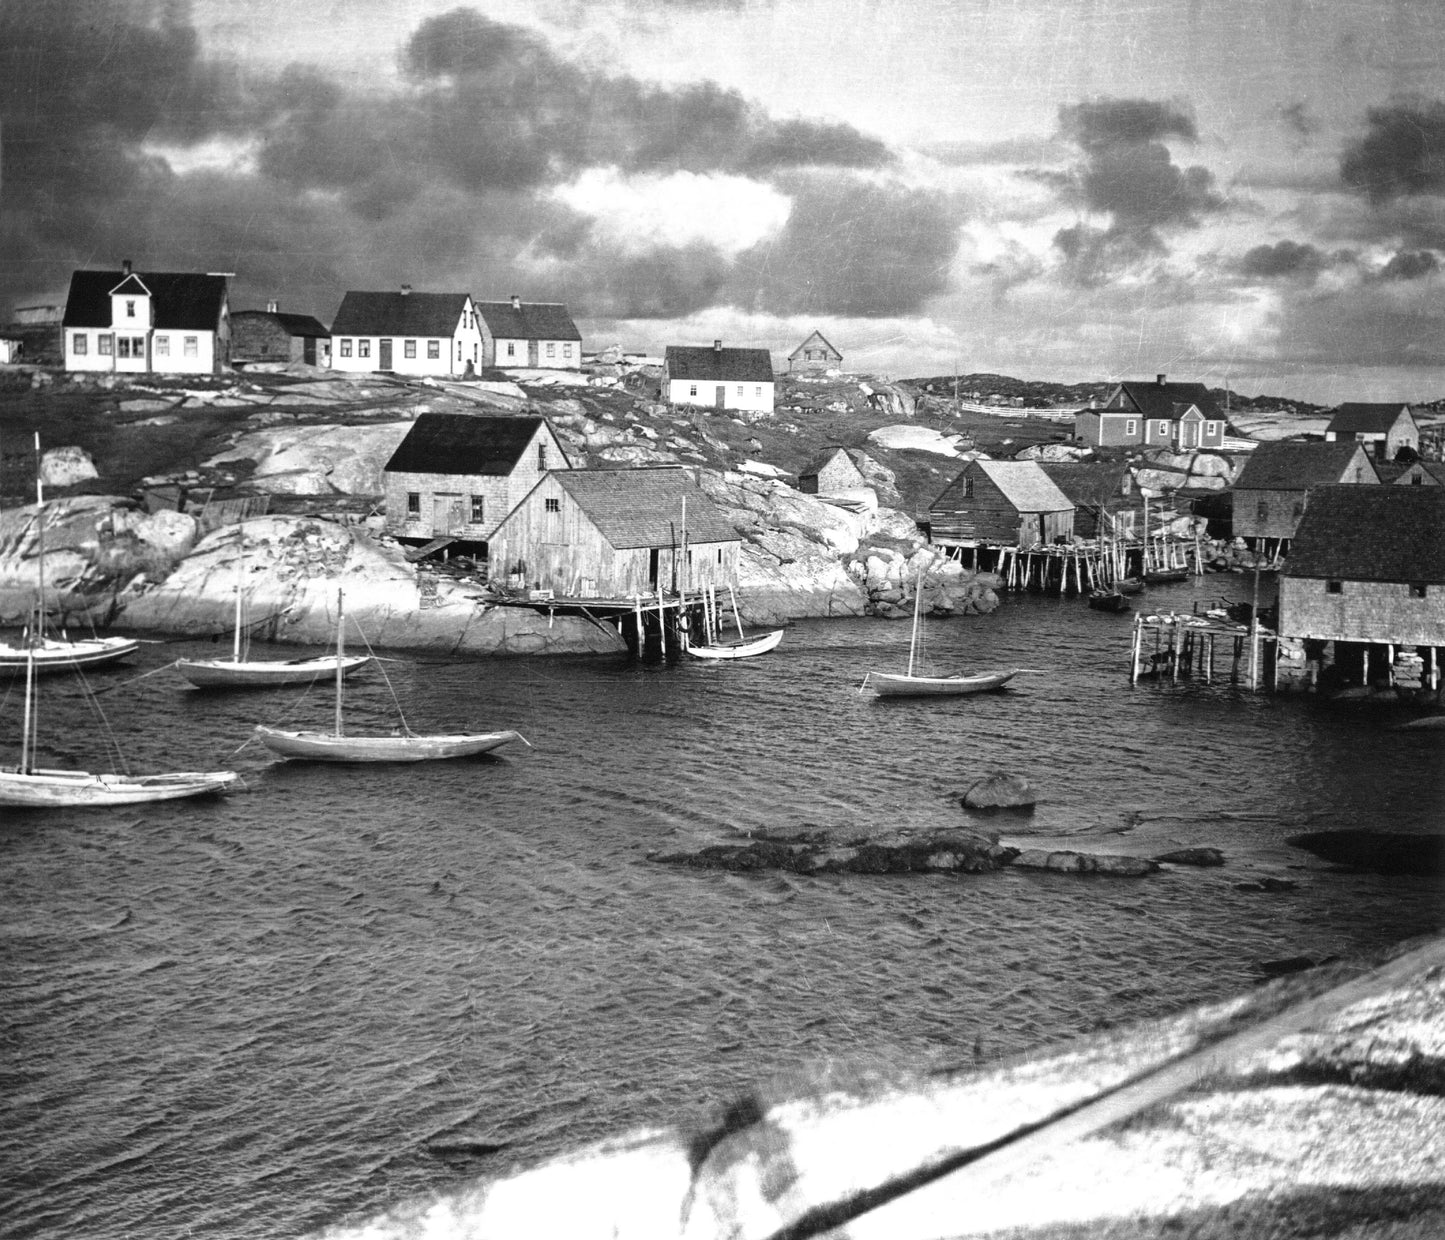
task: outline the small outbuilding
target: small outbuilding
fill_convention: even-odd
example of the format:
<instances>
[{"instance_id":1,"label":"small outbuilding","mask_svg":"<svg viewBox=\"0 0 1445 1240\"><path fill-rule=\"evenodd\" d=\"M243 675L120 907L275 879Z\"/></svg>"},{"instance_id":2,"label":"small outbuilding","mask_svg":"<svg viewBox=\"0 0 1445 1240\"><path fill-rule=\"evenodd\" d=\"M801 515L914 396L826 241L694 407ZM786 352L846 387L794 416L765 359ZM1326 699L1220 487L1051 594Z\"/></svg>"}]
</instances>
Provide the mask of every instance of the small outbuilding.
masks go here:
<instances>
[{"instance_id":1,"label":"small outbuilding","mask_svg":"<svg viewBox=\"0 0 1445 1240\"><path fill-rule=\"evenodd\" d=\"M833 446L826 449L805 466L798 476L798 490L807 494L829 494L868 487L869 483L850 453L840 446Z\"/></svg>"},{"instance_id":2,"label":"small outbuilding","mask_svg":"<svg viewBox=\"0 0 1445 1240\"><path fill-rule=\"evenodd\" d=\"M1073 537L1074 506L1037 461L998 461L978 459L969 462L944 492L930 505L929 516L932 542L947 546L1012 546L1022 550L1069 540Z\"/></svg>"},{"instance_id":3,"label":"small outbuilding","mask_svg":"<svg viewBox=\"0 0 1445 1240\"><path fill-rule=\"evenodd\" d=\"M504 302L479 302L476 307L481 318L484 366L491 367L578 369L582 363L582 337L565 303L525 302L516 294Z\"/></svg>"},{"instance_id":4,"label":"small outbuilding","mask_svg":"<svg viewBox=\"0 0 1445 1240\"><path fill-rule=\"evenodd\" d=\"M1442 475L1445 475L1445 468L1440 462L1412 461L1389 461L1375 460L1374 465L1382 483L1393 485L1418 485L1437 486L1442 484Z\"/></svg>"},{"instance_id":5,"label":"small outbuilding","mask_svg":"<svg viewBox=\"0 0 1445 1240\"><path fill-rule=\"evenodd\" d=\"M814 330L804 341L788 355L788 370L792 373L821 373L842 368L843 356L818 330Z\"/></svg>"},{"instance_id":6,"label":"small outbuilding","mask_svg":"<svg viewBox=\"0 0 1445 1240\"><path fill-rule=\"evenodd\" d=\"M1362 443L1374 459L1393 461L1403 447L1418 453L1420 442L1419 428L1409 404L1395 403L1345 402L1338 407L1325 431L1326 442L1351 441Z\"/></svg>"},{"instance_id":7,"label":"small outbuilding","mask_svg":"<svg viewBox=\"0 0 1445 1240\"><path fill-rule=\"evenodd\" d=\"M1334 484L1376 484L1381 479L1361 443L1284 440L1262 443L1252 451L1233 488L1232 532L1237 538L1286 540L1293 538L1314 489Z\"/></svg>"},{"instance_id":8,"label":"small outbuilding","mask_svg":"<svg viewBox=\"0 0 1445 1240\"><path fill-rule=\"evenodd\" d=\"M330 367L330 330L313 316L280 312L277 303L272 300L265 310L241 310L232 314L232 359L236 362L298 362L321 367Z\"/></svg>"},{"instance_id":9,"label":"small outbuilding","mask_svg":"<svg viewBox=\"0 0 1445 1240\"><path fill-rule=\"evenodd\" d=\"M708 408L716 410L773 411L775 386L770 352L759 348L724 347L719 339L710 348L699 346L668 346L665 351L659 399L672 404Z\"/></svg>"},{"instance_id":10,"label":"small outbuilding","mask_svg":"<svg viewBox=\"0 0 1445 1240\"><path fill-rule=\"evenodd\" d=\"M682 467L663 466L637 469L558 471L543 477L494 533L492 543L505 558L508 574L523 574L529 587L567 597L618 599L735 585L741 540L736 530Z\"/></svg>"}]
</instances>

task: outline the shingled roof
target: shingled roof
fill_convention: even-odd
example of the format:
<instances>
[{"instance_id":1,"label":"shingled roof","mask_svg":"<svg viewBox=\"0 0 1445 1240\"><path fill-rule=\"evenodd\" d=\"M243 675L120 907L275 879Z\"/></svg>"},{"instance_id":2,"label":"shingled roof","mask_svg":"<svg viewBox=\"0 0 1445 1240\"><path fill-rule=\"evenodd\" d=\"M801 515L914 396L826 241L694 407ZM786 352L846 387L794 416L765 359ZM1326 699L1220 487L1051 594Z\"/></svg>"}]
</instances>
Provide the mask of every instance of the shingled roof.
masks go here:
<instances>
[{"instance_id":1,"label":"shingled roof","mask_svg":"<svg viewBox=\"0 0 1445 1240\"><path fill-rule=\"evenodd\" d=\"M614 548L664 547L683 540L683 500L686 504L686 540L690 544L739 541L739 533L683 469L674 466L633 469L564 471L553 475Z\"/></svg>"},{"instance_id":2,"label":"shingled roof","mask_svg":"<svg viewBox=\"0 0 1445 1240\"><path fill-rule=\"evenodd\" d=\"M515 468L539 427L545 426L545 420L537 416L467 414L454 413L422 413L416 420L385 466L383 471L430 474L507 476Z\"/></svg>"},{"instance_id":3,"label":"shingled roof","mask_svg":"<svg viewBox=\"0 0 1445 1240\"><path fill-rule=\"evenodd\" d=\"M146 290L152 298L153 326L156 330L216 331L226 296L227 277L200 273L103 271L81 271L73 272L63 320L64 327L112 328L111 293L124 283L129 283L138 297Z\"/></svg>"},{"instance_id":4,"label":"shingled roof","mask_svg":"<svg viewBox=\"0 0 1445 1240\"><path fill-rule=\"evenodd\" d=\"M1096 507L1124 499L1132 489L1132 481L1126 489L1125 481L1131 477L1127 464L1071 461L1039 461L1041 468L1070 501L1076 506Z\"/></svg>"},{"instance_id":5,"label":"shingled roof","mask_svg":"<svg viewBox=\"0 0 1445 1240\"><path fill-rule=\"evenodd\" d=\"M715 346L667 346L663 363L671 380L709 382L760 383L774 381L771 356L767 349Z\"/></svg>"},{"instance_id":6,"label":"shingled roof","mask_svg":"<svg viewBox=\"0 0 1445 1240\"><path fill-rule=\"evenodd\" d=\"M954 511L965 502L963 482L971 470L977 470L989 477L1019 513L1065 512L1073 510L1075 506L1046 473L1037 461L1001 461L978 459L971 461L929 508L934 511Z\"/></svg>"},{"instance_id":7,"label":"shingled roof","mask_svg":"<svg viewBox=\"0 0 1445 1240\"><path fill-rule=\"evenodd\" d=\"M519 299L515 302L480 302L475 305L493 338L539 340L582 340L581 335L564 303L541 303L523 302Z\"/></svg>"},{"instance_id":8,"label":"shingled roof","mask_svg":"<svg viewBox=\"0 0 1445 1240\"><path fill-rule=\"evenodd\" d=\"M1402 412L1409 412L1410 407L1403 402L1388 403L1344 402L1339 406L1327 427L1327 431L1342 434L1374 433L1382 435L1388 432Z\"/></svg>"},{"instance_id":9,"label":"shingled roof","mask_svg":"<svg viewBox=\"0 0 1445 1240\"><path fill-rule=\"evenodd\" d=\"M263 318L271 320L290 336L303 338L312 337L327 337L331 335L331 331L312 316L275 311L257 310L234 311L232 315L233 322L243 318Z\"/></svg>"},{"instance_id":10,"label":"shingled roof","mask_svg":"<svg viewBox=\"0 0 1445 1240\"><path fill-rule=\"evenodd\" d=\"M1129 400L1144 417L1159 420L1176 420L1192 406L1197 406L1205 418L1218 420L1220 415L1212 396L1203 384L1197 383L1124 381L1120 386Z\"/></svg>"},{"instance_id":11,"label":"shingled roof","mask_svg":"<svg viewBox=\"0 0 1445 1240\"><path fill-rule=\"evenodd\" d=\"M1352 440L1332 442L1308 441L1279 441L1262 443L1252 451L1235 484L1235 489L1256 490L1304 490L1345 481L1344 475L1352 459L1360 455L1370 472L1368 481L1377 482L1379 477L1357 443Z\"/></svg>"},{"instance_id":12,"label":"shingled roof","mask_svg":"<svg viewBox=\"0 0 1445 1240\"><path fill-rule=\"evenodd\" d=\"M451 337L457 329L469 295L465 293L440 293L347 291L333 322L331 336Z\"/></svg>"},{"instance_id":13,"label":"shingled roof","mask_svg":"<svg viewBox=\"0 0 1445 1240\"><path fill-rule=\"evenodd\" d=\"M1315 490L1294 537L1284 571L1285 576L1360 581L1445 583L1445 487L1337 485Z\"/></svg>"}]
</instances>

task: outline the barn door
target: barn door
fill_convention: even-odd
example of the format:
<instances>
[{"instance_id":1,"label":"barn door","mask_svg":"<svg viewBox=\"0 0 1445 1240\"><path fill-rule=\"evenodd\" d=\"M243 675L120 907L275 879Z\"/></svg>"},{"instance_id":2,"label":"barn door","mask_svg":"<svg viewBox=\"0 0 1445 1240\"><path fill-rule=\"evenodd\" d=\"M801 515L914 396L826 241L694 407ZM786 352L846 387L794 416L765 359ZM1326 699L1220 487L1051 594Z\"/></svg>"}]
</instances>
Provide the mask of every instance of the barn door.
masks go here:
<instances>
[{"instance_id":1,"label":"barn door","mask_svg":"<svg viewBox=\"0 0 1445 1240\"><path fill-rule=\"evenodd\" d=\"M391 339L380 339L379 344L379 370L390 371L393 367L393 343Z\"/></svg>"}]
</instances>

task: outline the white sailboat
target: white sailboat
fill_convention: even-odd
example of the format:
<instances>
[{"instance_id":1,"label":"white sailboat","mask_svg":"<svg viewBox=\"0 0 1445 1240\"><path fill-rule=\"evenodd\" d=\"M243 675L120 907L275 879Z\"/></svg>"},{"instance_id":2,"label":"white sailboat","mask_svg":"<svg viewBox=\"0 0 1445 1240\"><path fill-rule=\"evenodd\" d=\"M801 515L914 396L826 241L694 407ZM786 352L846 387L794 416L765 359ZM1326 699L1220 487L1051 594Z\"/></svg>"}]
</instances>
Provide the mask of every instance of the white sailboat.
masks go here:
<instances>
[{"instance_id":1,"label":"white sailboat","mask_svg":"<svg viewBox=\"0 0 1445 1240\"><path fill-rule=\"evenodd\" d=\"M488 752L515 740L529 744L520 733L510 730L486 733L417 734L404 724L396 734L379 736L346 735L343 724L344 674L344 625L342 592L338 591L337 636L335 686L335 719L333 732L283 730L261 725L254 727L254 735L267 748L285 758L348 763L407 762L465 757Z\"/></svg>"},{"instance_id":2,"label":"white sailboat","mask_svg":"<svg viewBox=\"0 0 1445 1240\"><path fill-rule=\"evenodd\" d=\"M117 636L102 636L73 640L63 633L53 636L46 632L44 557L44 508L43 485L40 466L40 443L37 431L35 437L36 471L37 591L40 602L37 626L21 635L19 643L0 640L0 672L36 674L109 664L124 659L139 648L138 640Z\"/></svg>"},{"instance_id":3,"label":"white sailboat","mask_svg":"<svg viewBox=\"0 0 1445 1240\"><path fill-rule=\"evenodd\" d=\"M221 791L239 782L239 776L233 771L201 772L179 772L137 776L115 773L92 773L84 771L40 768L36 766L38 684L34 658L27 665L20 759L16 766L0 768L0 806L19 808L102 807L183 798Z\"/></svg>"},{"instance_id":4,"label":"white sailboat","mask_svg":"<svg viewBox=\"0 0 1445 1240\"><path fill-rule=\"evenodd\" d=\"M970 694L1000 689L1023 669L1010 669L970 675L926 676L914 675L920 641L921 605L923 590L923 572L920 568L915 590L915 604L907 670L904 674L869 671L859 690L871 689L876 696L949 696Z\"/></svg>"},{"instance_id":5,"label":"white sailboat","mask_svg":"<svg viewBox=\"0 0 1445 1240\"><path fill-rule=\"evenodd\" d=\"M230 658L176 660L176 667L193 685L202 688L270 687L312 683L335 674L350 675L373 662L371 656L343 656L331 653L292 660L255 660L243 657L244 603L244 522L237 528L237 570L233 646Z\"/></svg>"}]
</instances>

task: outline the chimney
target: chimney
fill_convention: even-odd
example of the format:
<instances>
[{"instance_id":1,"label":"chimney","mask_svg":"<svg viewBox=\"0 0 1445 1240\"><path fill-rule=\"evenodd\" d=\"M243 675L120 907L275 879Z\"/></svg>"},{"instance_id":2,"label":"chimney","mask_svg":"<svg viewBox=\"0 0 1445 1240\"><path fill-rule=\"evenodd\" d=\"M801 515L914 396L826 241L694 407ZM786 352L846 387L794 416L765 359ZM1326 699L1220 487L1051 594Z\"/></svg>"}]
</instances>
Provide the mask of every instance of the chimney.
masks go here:
<instances>
[{"instance_id":1,"label":"chimney","mask_svg":"<svg viewBox=\"0 0 1445 1240\"><path fill-rule=\"evenodd\" d=\"M722 344L720 340L715 339L713 343L713 348L715 353L720 353L722 350Z\"/></svg>"},{"instance_id":2,"label":"chimney","mask_svg":"<svg viewBox=\"0 0 1445 1240\"><path fill-rule=\"evenodd\" d=\"M520 311L522 307L521 299L518 295L512 294L510 300L511 308L515 311Z\"/></svg>"},{"instance_id":3,"label":"chimney","mask_svg":"<svg viewBox=\"0 0 1445 1240\"><path fill-rule=\"evenodd\" d=\"M132 274L132 262L129 258L122 260L122 273L124 276L128 276Z\"/></svg>"},{"instance_id":4,"label":"chimney","mask_svg":"<svg viewBox=\"0 0 1445 1240\"><path fill-rule=\"evenodd\" d=\"M400 292L402 296L408 296L412 291L412 286L409 284L402 284L400 287Z\"/></svg>"},{"instance_id":5,"label":"chimney","mask_svg":"<svg viewBox=\"0 0 1445 1240\"><path fill-rule=\"evenodd\" d=\"M267 301L267 311L270 313L276 313L278 310L278 303L275 299Z\"/></svg>"},{"instance_id":6,"label":"chimney","mask_svg":"<svg viewBox=\"0 0 1445 1240\"><path fill-rule=\"evenodd\" d=\"M1163 372L1156 375L1156 384L1161 387L1165 386L1166 380L1166 376Z\"/></svg>"}]
</instances>

